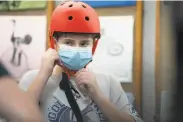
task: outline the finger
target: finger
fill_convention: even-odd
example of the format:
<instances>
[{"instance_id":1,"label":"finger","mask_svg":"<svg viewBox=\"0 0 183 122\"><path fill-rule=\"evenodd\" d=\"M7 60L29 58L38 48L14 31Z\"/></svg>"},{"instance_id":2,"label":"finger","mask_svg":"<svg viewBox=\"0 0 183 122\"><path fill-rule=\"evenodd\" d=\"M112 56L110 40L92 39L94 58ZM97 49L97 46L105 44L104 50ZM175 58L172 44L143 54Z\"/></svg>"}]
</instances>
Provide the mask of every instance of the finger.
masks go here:
<instances>
[{"instance_id":1,"label":"finger","mask_svg":"<svg viewBox=\"0 0 183 122\"><path fill-rule=\"evenodd\" d=\"M89 69L87 68L83 68L82 72L86 72L90 73Z\"/></svg>"},{"instance_id":2,"label":"finger","mask_svg":"<svg viewBox=\"0 0 183 122\"><path fill-rule=\"evenodd\" d=\"M49 54L52 56L59 56L57 52L55 51L53 51Z\"/></svg>"},{"instance_id":3,"label":"finger","mask_svg":"<svg viewBox=\"0 0 183 122\"><path fill-rule=\"evenodd\" d=\"M83 68L83 71L88 71L88 68Z\"/></svg>"},{"instance_id":4,"label":"finger","mask_svg":"<svg viewBox=\"0 0 183 122\"><path fill-rule=\"evenodd\" d=\"M56 49L49 48L47 51L50 52L52 52Z\"/></svg>"},{"instance_id":5,"label":"finger","mask_svg":"<svg viewBox=\"0 0 183 122\"><path fill-rule=\"evenodd\" d=\"M77 87L82 91L86 92L88 88L89 84L81 83L80 84L79 83Z\"/></svg>"},{"instance_id":6,"label":"finger","mask_svg":"<svg viewBox=\"0 0 183 122\"><path fill-rule=\"evenodd\" d=\"M59 60L59 56L57 54L56 56L56 60Z\"/></svg>"},{"instance_id":7,"label":"finger","mask_svg":"<svg viewBox=\"0 0 183 122\"><path fill-rule=\"evenodd\" d=\"M90 70L87 66L85 69L85 71L90 72Z\"/></svg>"},{"instance_id":8,"label":"finger","mask_svg":"<svg viewBox=\"0 0 183 122\"><path fill-rule=\"evenodd\" d=\"M53 55L52 58L53 63L54 61L54 65L56 65L57 64L59 60L59 56L57 55Z\"/></svg>"},{"instance_id":9,"label":"finger","mask_svg":"<svg viewBox=\"0 0 183 122\"><path fill-rule=\"evenodd\" d=\"M52 48L48 48L47 51L50 51L51 49Z\"/></svg>"},{"instance_id":10,"label":"finger","mask_svg":"<svg viewBox=\"0 0 183 122\"><path fill-rule=\"evenodd\" d=\"M87 76L87 72L80 71L76 76L76 80L80 80L82 77L83 76Z\"/></svg>"},{"instance_id":11,"label":"finger","mask_svg":"<svg viewBox=\"0 0 183 122\"><path fill-rule=\"evenodd\" d=\"M86 91L87 87L87 85L85 84L81 84L77 87L81 90L84 91Z\"/></svg>"},{"instance_id":12,"label":"finger","mask_svg":"<svg viewBox=\"0 0 183 122\"><path fill-rule=\"evenodd\" d=\"M83 80L83 76L80 76L76 78L76 83L78 83L82 81Z\"/></svg>"},{"instance_id":13,"label":"finger","mask_svg":"<svg viewBox=\"0 0 183 122\"><path fill-rule=\"evenodd\" d=\"M56 51L56 49L50 48L49 49L49 50Z\"/></svg>"},{"instance_id":14,"label":"finger","mask_svg":"<svg viewBox=\"0 0 183 122\"><path fill-rule=\"evenodd\" d=\"M56 54L53 55L54 60L58 60L59 58L60 57Z\"/></svg>"},{"instance_id":15,"label":"finger","mask_svg":"<svg viewBox=\"0 0 183 122\"><path fill-rule=\"evenodd\" d=\"M86 76L82 76L77 79L76 80L76 84L84 83L88 84L89 80L90 82L90 77L85 75Z\"/></svg>"},{"instance_id":16,"label":"finger","mask_svg":"<svg viewBox=\"0 0 183 122\"><path fill-rule=\"evenodd\" d=\"M83 73L83 69L82 69L78 71L77 71L75 75L77 77L82 71Z\"/></svg>"},{"instance_id":17,"label":"finger","mask_svg":"<svg viewBox=\"0 0 183 122\"><path fill-rule=\"evenodd\" d=\"M84 73L78 77L79 82L81 80L85 80L90 78L90 76L88 74Z\"/></svg>"},{"instance_id":18,"label":"finger","mask_svg":"<svg viewBox=\"0 0 183 122\"><path fill-rule=\"evenodd\" d=\"M87 93L88 89L87 85L81 84L83 85L79 85L78 88L81 92L86 93Z\"/></svg>"},{"instance_id":19,"label":"finger","mask_svg":"<svg viewBox=\"0 0 183 122\"><path fill-rule=\"evenodd\" d=\"M58 52L54 49L51 50L58 55Z\"/></svg>"},{"instance_id":20,"label":"finger","mask_svg":"<svg viewBox=\"0 0 183 122\"><path fill-rule=\"evenodd\" d=\"M82 80L76 83L77 86L86 85L88 84L86 80Z\"/></svg>"},{"instance_id":21,"label":"finger","mask_svg":"<svg viewBox=\"0 0 183 122\"><path fill-rule=\"evenodd\" d=\"M54 49L49 49L49 51L48 51L50 55L57 54L58 55L57 51Z\"/></svg>"},{"instance_id":22,"label":"finger","mask_svg":"<svg viewBox=\"0 0 183 122\"><path fill-rule=\"evenodd\" d=\"M51 52L50 50L50 55L58 55L58 53L56 51L52 50Z\"/></svg>"},{"instance_id":23,"label":"finger","mask_svg":"<svg viewBox=\"0 0 183 122\"><path fill-rule=\"evenodd\" d=\"M53 60L54 61L59 59L59 56L57 55L51 55L51 60Z\"/></svg>"},{"instance_id":24,"label":"finger","mask_svg":"<svg viewBox=\"0 0 183 122\"><path fill-rule=\"evenodd\" d=\"M77 75L81 74L82 72L86 72L88 71L84 68L83 68L77 72Z\"/></svg>"}]
</instances>

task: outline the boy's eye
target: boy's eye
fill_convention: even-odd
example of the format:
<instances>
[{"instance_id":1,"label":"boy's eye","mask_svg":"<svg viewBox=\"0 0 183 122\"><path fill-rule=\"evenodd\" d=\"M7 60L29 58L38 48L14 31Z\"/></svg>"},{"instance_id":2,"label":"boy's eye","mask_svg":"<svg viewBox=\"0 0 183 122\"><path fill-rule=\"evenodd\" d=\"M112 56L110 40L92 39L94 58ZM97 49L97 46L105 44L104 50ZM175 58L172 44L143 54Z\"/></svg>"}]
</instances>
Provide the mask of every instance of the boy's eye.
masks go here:
<instances>
[{"instance_id":1,"label":"boy's eye","mask_svg":"<svg viewBox=\"0 0 183 122\"><path fill-rule=\"evenodd\" d=\"M87 47L89 45L88 42L84 42L80 44L80 46L85 47Z\"/></svg>"},{"instance_id":2,"label":"boy's eye","mask_svg":"<svg viewBox=\"0 0 183 122\"><path fill-rule=\"evenodd\" d=\"M70 41L65 41L64 44L71 46L72 44L72 42Z\"/></svg>"}]
</instances>

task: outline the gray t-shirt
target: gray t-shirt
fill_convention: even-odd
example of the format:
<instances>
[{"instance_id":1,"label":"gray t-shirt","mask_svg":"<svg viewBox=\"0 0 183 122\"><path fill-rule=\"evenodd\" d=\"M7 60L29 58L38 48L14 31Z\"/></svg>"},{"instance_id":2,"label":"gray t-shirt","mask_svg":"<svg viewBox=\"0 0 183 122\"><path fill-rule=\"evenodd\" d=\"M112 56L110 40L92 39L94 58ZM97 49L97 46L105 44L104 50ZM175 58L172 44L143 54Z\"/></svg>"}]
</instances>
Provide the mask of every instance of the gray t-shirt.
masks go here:
<instances>
[{"instance_id":1,"label":"gray t-shirt","mask_svg":"<svg viewBox=\"0 0 183 122\"><path fill-rule=\"evenodd\" d=\"M41 110L44 115L47 122L76 122L76 119L71 109L64 92L59 88L59 84L62 78L63 77L59 77L51 76L48 81L44 89L40 99L40 106ZM103 93L111 102L111 103L115 105L118 110L122 112L126 112L133 116L134 120L136 120L136 122L143 122L135 110L134 107L129 104L127 97L121 86L119 82L118 82L110 76L106 74L100 73L95 73L97 81L98 84ZM83 99L86 97L79 97L84 95L80 94L79 95L73 92L76 100L83 116L84 122L106 122L106 120L102 113L96 104L90 99ZM30 85L34 80L34 79L38 73L38 70L33 70L28 72L27 72L20 81L19 85L22 89L26 91ZM71 82L74 83L74 79L71 79Z\"/></svg>"}]
</instances>

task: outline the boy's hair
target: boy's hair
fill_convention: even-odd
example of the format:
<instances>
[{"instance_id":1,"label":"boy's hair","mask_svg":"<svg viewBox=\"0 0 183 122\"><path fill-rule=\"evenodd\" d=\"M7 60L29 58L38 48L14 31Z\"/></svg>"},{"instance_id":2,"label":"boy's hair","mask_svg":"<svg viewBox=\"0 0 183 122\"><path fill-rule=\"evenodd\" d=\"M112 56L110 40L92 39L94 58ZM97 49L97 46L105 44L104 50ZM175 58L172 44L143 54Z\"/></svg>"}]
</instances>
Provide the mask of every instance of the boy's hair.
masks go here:
<instances>
[{"instance_id":1,"label":"boy's hair","mask_svg":"<svg viewBox=\"0 0 183 122\"><path fill-rule=\"evenodd\" d=\"M99 38L100 38L98 34L94 34L84 33L75 33L61 32L54 32L53 37L57 40L62 36L66 37L67 36L71 34L75 34L84 35L94 38L92 39L95 40Z\"/></svg>"}]
</instances>

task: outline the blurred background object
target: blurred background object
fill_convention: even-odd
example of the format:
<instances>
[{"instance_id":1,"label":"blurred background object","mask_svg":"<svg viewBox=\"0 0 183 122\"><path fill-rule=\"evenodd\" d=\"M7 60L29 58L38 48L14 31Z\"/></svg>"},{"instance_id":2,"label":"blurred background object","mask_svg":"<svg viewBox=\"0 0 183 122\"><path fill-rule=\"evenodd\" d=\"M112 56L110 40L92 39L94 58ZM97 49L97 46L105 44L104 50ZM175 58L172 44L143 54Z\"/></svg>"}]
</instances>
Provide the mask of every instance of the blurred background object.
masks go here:
<instances>
[{"instance_id":1,"label":"blurred background object","mask_svg":"<svg viewBox=\"0 0 183 122\"><path fill-rule=\"evenodd\" d=\"M183 101L183 96L182 98L183 90L183 55L183 20L183 13L182 15L183 7L183 2L181 1L174 1L169 4L171 8L171 16L172 24L171 24L173 28L173 34L174 38L173 40L176 45L176 69L177 69L175 89L172 91L174 96L172 97L173 99L173 108L171 112L172 116L173 115L170 120L172 122L182 122L183 120L183 111L182 113L183 107L182 105Z\"/></svg>"},{"instance_id":2,"label":"blurred background object","mask_svg":"<svg viewBox=\"0 0 183 122\"><path fill-rule=\"evenodd\" d=\"M0 41L0 45L4 45L4 46L0 48L0 60L6 67L10 72L16 79L20 79L23 74L29 70L37 68L39 68L41 62L41 58L46 48L46 17L45 15L35 16L31 16L19 15L17 16L13 15L9 16L3 15L5 16L0 16L0 28L1 26L0 33L0 38L4 40Z\"/></svg>"},{"instance_id":3,"label":"blurred background object","mask_svg":"<svg viewBox=\"0 0 183 122\"><path fill-rule=\"evenodd\" d=\"M0 11L15 11L19 10L17 11L30 10L36 10L41 9L39 10L44 9L46 9L47 1L28 1L12 0L3 0L5 1L0 1Z\"/></svg>"},{"instance_id":4,"label":"blurred background object","mask_svg":"<svg viewBox=\"0 0 183 122\"><path fill-rule=\"evenodd\" d=\"M1 1L0 4L0 39L1 37L0 44L1 45L0 52L0 60L5 66L17 81L21 78L23 74L30 70L39 68L41 62L41 58L43 54L47 47L47 1Z\"/></svg>"}]
</instances>

